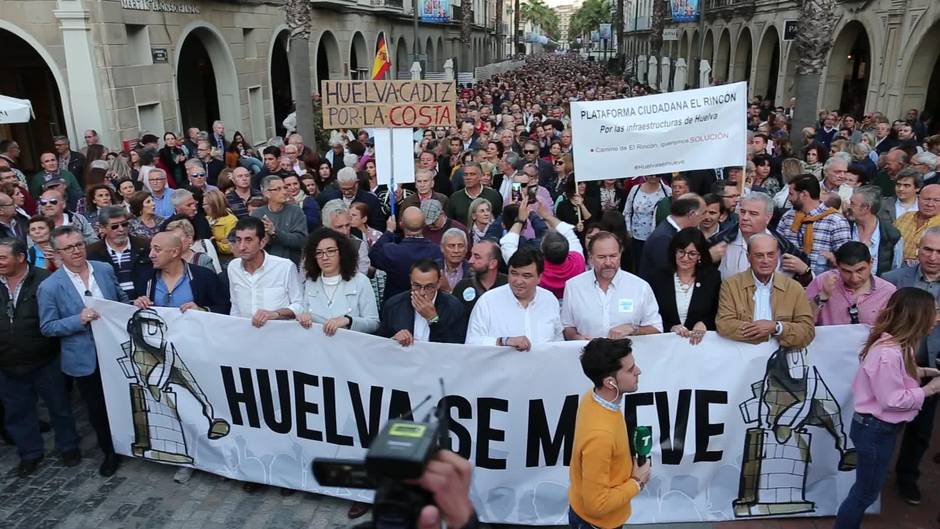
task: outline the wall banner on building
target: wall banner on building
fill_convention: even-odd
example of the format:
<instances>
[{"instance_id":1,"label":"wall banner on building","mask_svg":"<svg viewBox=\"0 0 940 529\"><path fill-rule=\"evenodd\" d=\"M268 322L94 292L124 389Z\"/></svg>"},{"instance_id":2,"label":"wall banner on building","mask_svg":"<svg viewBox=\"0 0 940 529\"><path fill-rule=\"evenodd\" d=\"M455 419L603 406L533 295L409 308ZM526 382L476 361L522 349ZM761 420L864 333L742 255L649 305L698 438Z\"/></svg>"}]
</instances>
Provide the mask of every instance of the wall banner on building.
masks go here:
<instances>
[{"instance_id":1,"label":"wall banner on building","mask_svg":"<svg viewBox=\"0 0 940 529\"><path fill-rule=\"evenodd\" d=\"M672 18L673 22L690 22L697 21L700 15L700 8L699 4L700 0L670 0L672 13Z\"/></svg>"},{"instance_id":2,"label":"wall banner on building","mask_svg":"<svg viewBox=\"0 0 940 529\"><path fill-rule=\"evenodd\" d=\"M431 81L387 80L366 81L324 80L321 84L323 129L354 128L423 128L439 126L452 126L456 124L456 86L454 81Z\"/></svg>"},{"instance_id":3,"label":"wall banner on building","mask_svg":"<svg viewBox=\"0 0 940 529\"><path fill-rule=\"evenodd\" d=\"M125 9L172 13L191 14L200 14L200 7L192 3L176 2L157 0L121 0L121 6Z\"/></svg>"},{"instance_id":4,"label":"wall banner on building","mask_svg":"<svg viewBox=\"0 0 940 529\"><path fill-rule=\"evenodd\" d=\"M293 321L274 321L257 330L247 319L176 309L138 310L132 306L97 300L90 305L102 315L93 325L114 444L119 453L156 462L185 465L222 476L365 501L372 499L369 491L321 488L312 477L313 458L360 458L387 418L401 416L431 396L415 415L420 419L437 403L443 403L449 417L450 447L476 463L470 495L483 522L558 526L566 523L568 473L578 401L591 385L581 371L578 357L582 342L562 342L519 353L509 348L419 343L405 349L391 340L342 330L327 338L316 325L308 331ZM779 350L774 343L751 345L727 341L711 333L697 347L672 334L635 337L634 350L641 371L639 392L625 396L624 411L626 422L653 427L653 480L633 503L632 523L650 523L729 520L773 516L832 516L854 481L855 452L847 438L852 414L851 389L859 348L867 333L864 326L822 327L807 350ZM447 398L442 401L439 377L443 379Z\"/></svg>"},{"instance_id":5,"label":"wall banner on building","mask_svg":"<svg viewBox=\"0 0 940 529\"><path fill-rule=\"evenodd\" d=\"M608 101L572 101L571 106L575 170L579 181L622 178L670 172L744 165L746 153L746 124L747 90L745 82L707 88Z\"/></svg>"},{"instance_id":6,"label":"wall banner on building","mask_svg":"<svg viewBox=\"0 0 940 529\"><path fill-rule=\"evenodd\" d=\"M449 11L450 0L419 0L420 17L423 22L438 23L446 23L450 20Z\"/></svg>"}]
</instances>

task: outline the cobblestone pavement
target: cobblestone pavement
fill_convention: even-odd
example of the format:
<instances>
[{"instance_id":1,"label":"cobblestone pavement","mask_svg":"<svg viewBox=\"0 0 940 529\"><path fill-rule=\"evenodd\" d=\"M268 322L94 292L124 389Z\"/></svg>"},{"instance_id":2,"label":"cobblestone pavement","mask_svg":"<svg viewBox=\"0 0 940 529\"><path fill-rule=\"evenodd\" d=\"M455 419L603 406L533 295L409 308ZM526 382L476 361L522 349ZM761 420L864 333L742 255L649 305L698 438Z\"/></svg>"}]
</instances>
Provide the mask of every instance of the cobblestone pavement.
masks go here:
<instances>
[{"instance_id":1,"label":"cobblestone pavement","mask_svg":"<svg viewBox=\"0 0 940 529\"><path fill-rule=\"evenodd\" d=\"M96 473L101 458L86 420L79 418L79 424L84 458L78 467L66 469L52 449L52 433L45 434L49 452L35 475L24 479L17 478L14 471L18 460L14 447L0 443L0 529L78 529L224 529L244 528L273 529L344 529L355 525L345 516L350 502L329 497L300 492L288 497L281 496L278 488L269 488L250 494L243 491L239 482L196 471L187 484L173 482L176 467L123 457L118 473L107 480ZM865 526L872 529L937 529L937 501L940 496L940 465L933 463L932 455L940 449L937 435L922 467L922 489L926 502L916 509L903 504L894 491L893 480L884 488L884 514L867 518ZM663 529L819 529L831 527L832 517L795 520L757 520L719 523L669 524L644 527ZM510 529L517 526L495 526L491 529Z\"/></svg>"}]
</instances>

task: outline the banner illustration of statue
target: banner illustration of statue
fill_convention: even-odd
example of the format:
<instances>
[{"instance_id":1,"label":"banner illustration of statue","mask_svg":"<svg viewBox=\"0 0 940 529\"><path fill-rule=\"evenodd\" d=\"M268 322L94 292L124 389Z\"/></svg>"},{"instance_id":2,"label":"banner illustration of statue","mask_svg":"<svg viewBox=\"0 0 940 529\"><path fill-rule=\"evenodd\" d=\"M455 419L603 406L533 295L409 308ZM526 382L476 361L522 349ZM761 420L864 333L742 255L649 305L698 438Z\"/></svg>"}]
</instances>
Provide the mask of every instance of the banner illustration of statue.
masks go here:
<instances>
[{"instance_id":1,"label":"banner illustration of statue","mask_svg":"<svg viewBox=\"0 0 940 529\"><path fill-rule=\"evenodd\" d=\"M753 396L738 406L746 424L757 424L747 429L739 487L738 498L733 501L735 517L753 517L815 512L815 503L806 499L805 490L812 438L809 426L820 427L834 439L835 449L841 454L837 470L848 471L855 469L857 458L854 448L848 448L848 442L842 421L840 405L825 383L816 367L809 363L806 350L781 347L769 357L764 378L752 384Z\"/></svg>"},{"instance_id":2,"label":"banner illustration of statue","mask_svg":"<svg viewBox=\"0 0 940 529\"><path fill-rule=\"evenodd\" d=\"M207 437L213 440L226 436L231 428L227 421L214 417L213 407L172 343L167 342L167 324L154 309L142 309L135 312L126 325L130 340L122 344L124 354L118 361L125 375L131 381L129 386L135 439L130 450L134 456L157 461L181 464L190 464L194 461L187 448L186 439L177 406L177 393L174 387L189 392L202 407L202 413L209 422Z\"/></svg>"}]
</instances>

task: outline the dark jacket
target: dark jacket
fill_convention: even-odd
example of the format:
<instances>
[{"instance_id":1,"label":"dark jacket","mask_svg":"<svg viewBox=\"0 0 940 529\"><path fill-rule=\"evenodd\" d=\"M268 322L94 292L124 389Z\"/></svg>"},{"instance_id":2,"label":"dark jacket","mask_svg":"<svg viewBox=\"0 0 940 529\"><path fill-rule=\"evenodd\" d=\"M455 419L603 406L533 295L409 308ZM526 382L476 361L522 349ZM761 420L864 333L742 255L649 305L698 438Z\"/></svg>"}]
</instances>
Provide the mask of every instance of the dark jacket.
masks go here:
<instances>
[{"instance_id":1,"label":"dark jacket","mask_svg":"<svg viewBox=\"0 0 940 529\"><path fill-rule=\"evenodd\" d=\"M370 212L368 222L369 226L380 231L384 230L387 218L384 213L378 198L370 192L359 189L356 194L352 202L362 202L368 205ZM327 189L320 192L316 198L321 208L330 200L343 198L340 189Z\"/></svg>"},{"instance_id":2,"label":"dark jacket","mask_svg":"<svg viewBox=\"0 0 940 529\"><path fill-rule=\"evenodd\" d=\"M149 257L150 249L150 244L148 240L142 238L130 236L129 239L131 250L131 259L133 274L135 285L139 276L145 276L150 273L152 267L152 263ZM118 274L118 270L112 261L104 240L100 240L86 247L86 254L88 259L105 263L110 264L114 270L116 276ZM145 293L135 288L135 292L127 294L131 299L135 299Z\"/></svg>"},{"instance_id":3,"label":"dark jacket","mask_svg":"<svg viewBox=\"0 0 940 529\"><path fill-rule=\"evenodd\" d=\"M880 238L878 252L878 262L876 275L880 276L892 270L895 257L896 246L901 237L900 232L891 223L879 221L879 230Z\"/></svg>"},{"instance_id":4,"label":"dark jacket","mask_svg":"<svg viewBox=\"0 0 940 529\"><path fill-rule=\"evenodd\" d=\"M912 266L905 266L886 273L883 278L899 289L905 287L923 288L925 282L919 263ZM936 367L940 353L940 326L934 326L931 331L921 343L916 353L917 365L924 367Z\"/></svg>"},{"instance_id":5,"label":"dark jacket","mask_svg":"<svg viewBox=\"0 0 940 529\"><path fill-rule=\"evenodd\" d=\"M83 186L89 185L83 180L86 163L86 157L79 152L70 150L68 167L64 168L75 176Z\"/></svg>"},{"instance_id":6,"label":"dark jacket","mask_svg":"<svg viewBox=\"0 0 940 529\"><path fill-rule=\"evenodd\" d=\"M0 369L15 375L22 375L47 364L59 354L59 342L57 338L43 336L40 330L40 321L37 294L39 284L51 274L47 271L30 266L24 279L13 313L12 322L6 310L0 315L0 349ZM0 299L6 308L10 298L10 294L5 285L0 282Z\"/></svg>"},{"instance_id":7,"label":"dark jacket","mask_svg":"<svg viewBox=\"0 0 940 529\"><path fill-rule=\"evenodd\" d=\"M465 339L467 320L462 304L454 297L443 292L438 292L434 303L439 319L438 323L429 324L430 330L429 342L463 344ZM415 312L411 302L411 291L405 291L388 298L383 307L381 325L377 334L386 337L391 337L399 331L404 329L413 333Z\"/></svg>"},{"instance_id":8,"label":"dark jacket","mask_svg":"<svg viewBox=\"0 0 940 529\"><path fill-rule=\"evenodd\" d=\"M201 266L184 263L189 278L193 296L193 302L201 308L207 308L211 313L228 314L231 306L228 287L213 270ZM159 270L151 269L150 274L140 274L135 281L135 289L143 295L147 296L151 301L155 301L156 286Z\"/></svg>"},{"instance_id":9,"label":"dark jacket","mask_svg":"<svg viewBox=\"0 0 940 529\"><path fill-rule=\"evenodd\" d=\"M681 324L690 330L698 322L703 322L708 330L716 330L715 321L718 308L719 295L721 284L721 276L716 267L708 266L696 274L695 285L685 321L680 322L677 309L674 276L671 268L661 268L654 271L649 280L650 285L656 297L663 323L663 328L666 333L675 325Z\"/></svg>"},{"instance_id":10,"label":"dark jacket","mask_svg":"<svg viewBox=\"0 0 940 529\"><path fill-rule=\"evenodd\" d=\"M387 273L387 279L384 299L388 300L397 293L410 290L410 268L413 263L422 258L428 258L442 263L443 257L440 247L423 237L407 237L397 240L395 235L391 232L385 232L374 244L370 251L370 259L373 266Z\"/></svg>"},{"instance_id":11,"label":"dark jacket","mask_svg":"<svg viewBox=\"0 0 940 529\"><path fill-rule=\"evenodd\" d=\"M672 238L679 231L667 220L659 224L647 239L644 245L639 266L638 276L648 281L652 275L656 270L669 268L669 263L668 248Z\"/></svg>"}]
</instances>

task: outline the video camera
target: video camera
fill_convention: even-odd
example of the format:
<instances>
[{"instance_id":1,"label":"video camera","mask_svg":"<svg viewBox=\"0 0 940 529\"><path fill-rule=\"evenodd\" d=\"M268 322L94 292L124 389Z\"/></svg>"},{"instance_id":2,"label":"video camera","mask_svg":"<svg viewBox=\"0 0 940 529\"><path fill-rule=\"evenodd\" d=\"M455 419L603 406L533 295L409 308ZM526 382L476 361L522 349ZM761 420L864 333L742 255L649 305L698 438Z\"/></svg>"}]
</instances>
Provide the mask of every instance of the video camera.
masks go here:
<instances>
[{"instance_id":1,"label":"video camera","mask_svg":"<svg viewBox=\"0 0 940 529\"><path fill-rule=\"evenodd\" d=\"M416 527L418 518L423 507L434 503L431 494L419 486L404 483L405 480L417 480L422 476L429 460L447 440L448 432L445 407L441 406L435 411L429 411L422 422L413 421L413 412L430 400L429 396L412 411L398 419L389 420L370 446L364 460L315 458L312 463L314 477L320 486L375 490L372 520L356 525L357 529L373 528L378 529L410 529Z\"/></svg>"}]
</instances>

